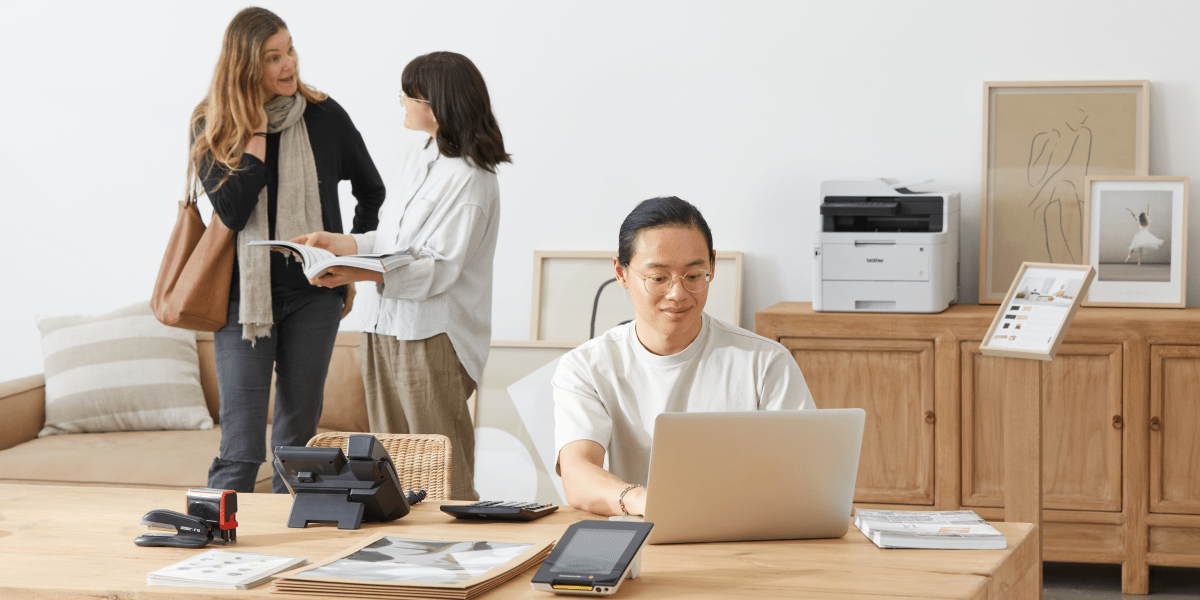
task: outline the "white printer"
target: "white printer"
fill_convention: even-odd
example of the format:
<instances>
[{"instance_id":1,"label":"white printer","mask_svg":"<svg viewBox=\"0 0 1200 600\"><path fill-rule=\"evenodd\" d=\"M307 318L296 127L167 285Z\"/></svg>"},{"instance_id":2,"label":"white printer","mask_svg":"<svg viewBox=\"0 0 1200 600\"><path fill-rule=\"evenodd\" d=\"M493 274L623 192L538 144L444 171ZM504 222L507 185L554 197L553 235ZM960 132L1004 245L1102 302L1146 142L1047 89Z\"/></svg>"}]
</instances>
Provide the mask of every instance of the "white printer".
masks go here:
<instances>
[{"instance_id":1,"label":"white printer","mask_svg":"<svg viewBox=\"0 0 1200 600\"><path fill-rule=\"evenodd\" d=\"M958 301L959 287L959 192L913 192L889 179L825 181L821 186L821 207L822 225L814 249L812 306L815 311L858 312L939 313Z\"/></svg>"}]
</instances>

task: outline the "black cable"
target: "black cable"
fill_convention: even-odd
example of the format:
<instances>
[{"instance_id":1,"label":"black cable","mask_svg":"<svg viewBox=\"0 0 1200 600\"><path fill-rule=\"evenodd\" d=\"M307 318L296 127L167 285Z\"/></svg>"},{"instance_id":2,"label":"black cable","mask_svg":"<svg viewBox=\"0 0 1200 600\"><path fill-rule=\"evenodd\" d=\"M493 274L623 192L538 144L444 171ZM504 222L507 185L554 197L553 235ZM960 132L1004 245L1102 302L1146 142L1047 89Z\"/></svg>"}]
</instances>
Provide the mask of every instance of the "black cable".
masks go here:
<instances>
[{"instance_id":1,"label":"black cable","mask_svg":"<svg viewBox=\"0 0 1200 600\"><path fill-rule=\"evenodd\" d=\"M589 340L595 337L595 324L597 315L599 299L604 288L608 285L618 280L615 277L606 281L600 285L595 297L591 317L591 322L589 334Z\"/></svg>"},{"instance_id":2,"label":"black cable","mask_svg":"<svg viewBox=\"0 0 1200 600\"><path fill-rule=\"evenodd\" d=\"M406 497L407 503L411 506L416 504L424 500L427 494L425 490L421 490L417 491L409 491Z\"/></svg>"}]
</instances>

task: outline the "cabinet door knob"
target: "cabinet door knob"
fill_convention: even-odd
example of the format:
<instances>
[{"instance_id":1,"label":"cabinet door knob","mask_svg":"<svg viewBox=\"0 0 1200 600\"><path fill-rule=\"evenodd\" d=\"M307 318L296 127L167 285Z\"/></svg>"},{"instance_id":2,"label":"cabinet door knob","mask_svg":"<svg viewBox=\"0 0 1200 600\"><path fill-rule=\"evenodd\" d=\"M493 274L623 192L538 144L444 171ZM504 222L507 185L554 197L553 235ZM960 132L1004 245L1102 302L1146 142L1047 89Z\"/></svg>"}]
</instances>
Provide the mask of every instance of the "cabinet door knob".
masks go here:
<instances>
[{"instance_id":1,"label":"cabinet door knob","mask_svg":"<svg viewBox=\"0 0 1200 600\"><path fill-rule=\"evenodd\" d=\"M1160 419L1156 416L1151 418L1150 423L1150 429L1153 431L1159 431L1162 427Z\"/></svg>"},{"instance_id":2,"label":"cabinet door knob","mask_svg":"<svg viewBox=\"0 0 1200 600\"><path fill-rule=\"evenodd\" d=\"M1123 420L1121 415L1114 415L1112 419L1112 425L1114 428L1119 430L1123 428Z\"/></svg>"},{"instance_id":3,"label":"cabinet door knob","mask_svg":"<svg viewBox=\"0 0 1200 600\"><path fill-rule=\"evenodd\" d=\"M934 411L926 411L924 418L926 423L932 424L936 422L936 417Z\"/></svg>"}]
</instances>

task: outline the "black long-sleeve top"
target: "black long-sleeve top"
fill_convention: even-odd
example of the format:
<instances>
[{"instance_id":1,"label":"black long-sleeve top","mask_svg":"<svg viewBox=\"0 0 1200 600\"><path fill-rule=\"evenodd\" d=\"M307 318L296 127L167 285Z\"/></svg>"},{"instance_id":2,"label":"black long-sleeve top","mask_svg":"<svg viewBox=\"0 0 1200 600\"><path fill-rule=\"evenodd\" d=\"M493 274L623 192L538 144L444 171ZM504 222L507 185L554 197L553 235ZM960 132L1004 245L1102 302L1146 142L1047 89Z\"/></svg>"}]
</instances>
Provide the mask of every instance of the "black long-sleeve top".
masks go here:
<instances>
[{"instance_id":1,"label":"black long-sleeve top","mask_svg":"<svg viewBox=\"0 0 1200 600\"><path fill-rule=\"evenodd\" d=\"M344 232L338 194L338 183L344 180L352 181L352 193L357 200L351 233L360 233L375 230L378 224L378 211L385 198L385 187L361 137L346 111L330 97L319 103L308 103L303 115L308 132L317 174L324 230L338 233ZM266 138L265 162L248 153L242 155L238 170L234 171L220 188L212 192L226 172L221 168L209 169L211 162L201 166L200 172L203 185L214 208L224 224L234 231L242 230L254 209L263 186L267 186L268 214L270 237L274 240L277 205L278 159L280 133L269 133ZM271 252L271 282L275 297L312 289L298 261L289 260L280 252ZM235 263L230 298L239 298L239 273Z\"/></svg>"}]
</instances>

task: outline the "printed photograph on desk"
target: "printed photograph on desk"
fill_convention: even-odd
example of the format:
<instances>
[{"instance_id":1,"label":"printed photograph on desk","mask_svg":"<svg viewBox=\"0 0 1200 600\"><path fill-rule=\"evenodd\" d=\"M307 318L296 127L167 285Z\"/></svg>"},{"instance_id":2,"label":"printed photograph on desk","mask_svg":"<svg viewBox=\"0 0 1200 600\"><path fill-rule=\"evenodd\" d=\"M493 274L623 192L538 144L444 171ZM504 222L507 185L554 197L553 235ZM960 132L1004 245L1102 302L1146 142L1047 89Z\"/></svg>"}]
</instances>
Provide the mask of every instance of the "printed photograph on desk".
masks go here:
<instances>
[{"instance_id":1,"label":"printed photograph on desk","mask_svg":"<svg viewBox=\"0 0 1200 600\"><path fill-rule=\"evenodd\" d=\"M1084 300L1084 306L1179 308L1185 307L1187 228L1187 177L1148 176L1144 177L1091 177L1087 178L1086 203L1089 225L1086 237L1088 262L1097 270L1096 279Z\"/></svg>"},{"instance_id":2,"label":"printed photograph on desk","mask_svg":"<svg viewBox=\"0 0 1200 600\"><path fill-rule=\"evenodd\" d=\"M1023 263L980 346L980 351L986 355L1052 360L1095 274L1095 270L1089 265L1072 265L1037 263Z\"/></svg>"},{"instance_id":3,"label":"printed photograph on desk","mask_svg":"<svg viewBox=\"0 0 1200 600\"><path fill-rule=\"evenodd\" d=\"M382 534L377 534L337 555L275 580L273 591L349 597L408 597L420 590L439 589L438 596L449 598L468 598L505 581L543 560L550 550L554 540L544 540L521 543L476 541L413 539Z\"/></svg>"},{"instance_id":4,"label":"printed photograph on desk","mask_svg":"<svg viewBox=\"0 0 1200 600\"><path fill-rule=\"evenodd\" d=\"M369 581L400 581L426 583L459 583L502 565L529 548L532 544L519 544L476 541L454 541L420 540L395 537L385 537L346 557L329 564L307 571L304 576L317 577L336 577Z\"/></svg>"}]
</instances>

